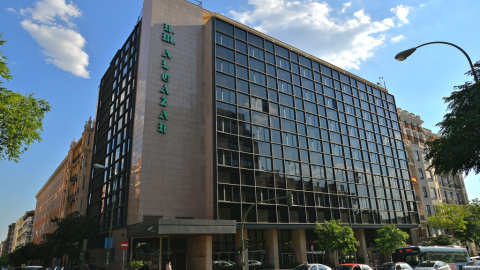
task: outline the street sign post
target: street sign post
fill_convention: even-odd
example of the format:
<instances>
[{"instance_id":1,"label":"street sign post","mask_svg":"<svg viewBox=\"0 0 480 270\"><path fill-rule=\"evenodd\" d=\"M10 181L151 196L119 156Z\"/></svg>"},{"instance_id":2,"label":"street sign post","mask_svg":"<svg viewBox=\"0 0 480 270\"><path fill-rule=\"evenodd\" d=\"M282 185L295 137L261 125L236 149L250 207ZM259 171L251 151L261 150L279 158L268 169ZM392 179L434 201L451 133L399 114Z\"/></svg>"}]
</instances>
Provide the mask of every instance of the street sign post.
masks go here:
<instances>
[{"instance_id":1,"label":"street sign post","mask_svg":"<svg viewBox=\"0 0 480 270\"><path fill-rule=\"evenodd\" d=\"M120 247L123 251L122 269L123 270L125 269L125 260L126 250L128 249L129 245L128 241L127 240L123 240L120 244Z\"/></svg>"},{"instance_id":2,"label":"street sign post","mask_svg":"<svg viewBox=\"0 0 480 270\"><path fill-rule=\"evenodd\" d=\"M125 240L120 243L120 248L123 250L127 250L129 246L129 244L127 240Z\"/></svg>"}]
</instances>

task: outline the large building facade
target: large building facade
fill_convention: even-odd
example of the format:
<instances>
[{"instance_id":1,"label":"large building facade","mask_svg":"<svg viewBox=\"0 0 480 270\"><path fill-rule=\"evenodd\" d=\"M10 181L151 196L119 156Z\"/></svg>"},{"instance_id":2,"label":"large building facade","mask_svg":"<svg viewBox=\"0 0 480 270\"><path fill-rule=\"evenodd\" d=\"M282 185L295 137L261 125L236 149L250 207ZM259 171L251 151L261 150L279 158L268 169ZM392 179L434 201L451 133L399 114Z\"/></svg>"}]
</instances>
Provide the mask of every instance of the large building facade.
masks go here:
<instances>
[{"instance_id":1,"label":"large building facade","mask_svg":"<svg viewBox=\"0 0 480 270\"><path fill-rule=\"evenodd\" d=\"M113 265L121 265L120 241L130 241L129 257L150 261L153 266L163 265L167 258L172 259L176 269L211 269L214 260L239 261L236 251L241 242L241 227L244 237L250 240L249 257L274 267L316 260L314 226L329 220L341 220L342 224L351 226L361 244L355 256L360 261L370 262L369 252L377 229L389 223L406 230L417 228L420 222L394 98L384 89L333 65L221 15L209 12L194 4L183 0L146 0L139 21L125 43L115 56L100 83L96 119L92 164L107 166L106 170L92 169L87 214L99 219L105 237L113 227ZM103 244L90 249L100 265L105 255ZM286 196L287 192L293 193L294 205L289 208L285 199L262 201Z\"/></svg>"},{"instance_id":2,"label":"large building facade","mask_svg":"<svg viewBox=\"0 0 480 270\"><path fill-rule=\"evenodd\" d=\"M421 228L420 241L428 241L432 237L436 237L440 231L435 230L427 226L426 222L429 216L435 215L435 208L442 203L447 204L468 204L468 198L462 174L450 175L446 176L436 174L434 168L428 168L432 165L429 160L425 160L425 154L426 142L434 140L437 136L430 130L422 127L423 121L419 116L404 110L397 108L401 126L411 174L415 179L415 184L418 188L417 195L421 202L421 207L419 207L421 220Z\"/></svg>"},{"instance_id":3,"label":"large building facade","mask_svg":"<svg viewBox=\"0 0 480 270\"><path fill-rule=\"evenodd\" d=\"M38 244L43 241L43 235L47 233L52 233L55 229L55 225L49 221L53 218L60 218L64 217L63 214L65 191L64 185L67 180L68 162L67 158L65 158L46 182L39 191L36 196L37 202L36 200L35 216L34 216L32 233L33 239L33 243Z\"/></svg>"},{"instance_id":4,"label":"large building facade","mask_svg":"<svg viewBox=\"0 0 480 270\"><path fill-rule=\"evenodd\" d=\"M84 124L84 130L81 137L78 140L74 139L71 144L69 152L67 156L69 167L67 174L68 181L65 182L64 188L63 217L73 212L78 212L83 215L85 215L89 180L91 168L91 160L94 131L93 126L94 122L90 119Z\"/></svg>"}]
</instances>

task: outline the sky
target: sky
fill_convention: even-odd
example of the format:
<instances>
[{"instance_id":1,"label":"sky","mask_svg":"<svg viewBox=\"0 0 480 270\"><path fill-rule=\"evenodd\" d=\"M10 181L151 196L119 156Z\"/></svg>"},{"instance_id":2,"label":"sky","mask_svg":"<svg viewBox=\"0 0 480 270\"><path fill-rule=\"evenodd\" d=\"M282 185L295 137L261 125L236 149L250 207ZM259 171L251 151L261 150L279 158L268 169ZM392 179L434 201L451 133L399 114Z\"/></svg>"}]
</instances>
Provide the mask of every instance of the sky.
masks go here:
<instances>
[{"instance_id":1,"label":"sky","mask_svg":"<svg viewBox=\"0 0 480 270\"><path fill-rule=\"evenodd\" d=\"M436 124L442 120L447 108L442 99L450 94L454 86L473 79L463 74L470 69L466 57L452 46L435 44L420 48L404 62L398 62L393 57L399 52L432 41L444 41L453 43L464 49L474 62L480 60L479 39L477 24L480 1L470 0L395 0L385 1L363 0L204 0L201 7L236 20L308 53L318 57L374 83L381 82L395 98L398 107L420 116L424 122L423 127L438 133ZM19 162L0 161L0 242L5 239L9 225L36 206L36 195L66 156L73 140L80 137L85 123L90 117L95 118L98 85L116 52L123 44L141 15L143 0L0 0L0 31L7 42L0 50L7 60L13 78L2 86L23 94L32 93L38 98L43 98L51 104L52 110L45 116L41 142L31 145ZM470 172L465 181L469 198L480 198L480 176Z\"/></svg>"}]
</instances>

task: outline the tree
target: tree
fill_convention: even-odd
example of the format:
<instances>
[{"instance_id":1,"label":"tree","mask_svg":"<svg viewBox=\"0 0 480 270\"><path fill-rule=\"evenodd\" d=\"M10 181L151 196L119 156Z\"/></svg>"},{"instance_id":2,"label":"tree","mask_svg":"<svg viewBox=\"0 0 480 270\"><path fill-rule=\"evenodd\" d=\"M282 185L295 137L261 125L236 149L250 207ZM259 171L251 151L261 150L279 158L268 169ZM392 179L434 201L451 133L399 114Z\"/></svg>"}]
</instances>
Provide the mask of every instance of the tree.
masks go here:
<instances>
[{"instance_id":1,"label":"tree","mask_svg":"<svg viewBox=\"0 0 480 270\"><path fill-rule=\"evenodd\" d=\"M401 247L406 246L406 241L409 237L409 235L398 228L394 225L389 225L387 226L383 226L381 229L377 230L378 238L375 239L376 249L383 253L391 255L397 248Z\"/></svg>"},{"instance_id":2,"label":"tree","mask_svg":"<svg viewBox=\"0 0 480 270\"><path fill-rule=\"evenodd\" d=\"M467 223L465 219L470 215L466 207L462 205L457 205L445 204L441 204L436 206L435 211L435 216L429 216L427 223L435 229L448 229L454 232L461 232L465 230Z\"/></svg>"},{"instance_id":3,"label":"tree","mask_svg":"<svg viewBox=\"0 0 480 270\"><path fill-rule=\"evenodd\" d=\"M479 243L480 239L480 201L477 199L473 199L469 205L464 206L468 212L468 213L464 220L466 222L464 231L454 231L453 236L457 239L463 242L474 242Z\"/></svg>"},{"instance_id":4,"label":"tree","mask_svg":"<svg viewBox=\"0 0 480 270\"><path fill-rule=\"evenodd\" d=\"M335 252L340 252L356 251L356 247L359 243L354 236L353 230L348 226L341 226L341 220L333 220L331 221L327 221L323 224L316 224L314 232L318 236L318 240L316 242L317 246L320 250L324 251L328 254Z\"/></svg>"},{"instance_id":5,"label":"tree","mask_svg":"<svg viewBox=\"0 0 480 270\"><path fill-rule=\"evenodd\" d=\"M436 174L456 174L461 171L467 174L472 169L477 175L480 171L480 82L475 83L467 82L465 84L454 87L455 91L448 97L444 98L445 103L449 103L447 107L448 111L441 122L436 125L440 128L440 136L434 140L426 143L426 149L427 153L425 159L431 160L431 167L435 168ZM480 74L480 61L477 61L474 66L476 73ZM468 71L467 75L473 75L472 71Z\"/></svg>"},{"instance_id":6,"label":"tree","mask_svg":"<svg viewBox=\"0 0 480 270\"><path fill-rule=\"evenodd\" d=\"M87 239L89 242L94 240L96 238L99 226L98 222L93 218L81 215L79 212L74 212L61 219L57 217L52 219L51 222L55 223L56 227L55 231L52 233L44 235L46 245L50 246L54 257L62 257L66 254L70 260L77 261L79 260L81 248L83 243L83 239Z\"/></svg>"},{"instance_id":7,"label":"tree","mask_svg":"<svg viewBox=\"0 0 480 270\"><path fill-rule=\"evenodd\" d=\"M50 111L51 108L48 102L43 99L36 99L33 94L22 95L2 87L3 82L0 78L0 161L7 160L17 162L20 160L20 155L24 153L28 148L26 147L37 141L41 141L40 131L43 131L43 120L46 112ZM4 56L2 56L0 51L0 77L8 81L11 79L10 71L5 62L8 59ZM0 33L0 46L5 43Z\"/></svg>"}]
</instances>

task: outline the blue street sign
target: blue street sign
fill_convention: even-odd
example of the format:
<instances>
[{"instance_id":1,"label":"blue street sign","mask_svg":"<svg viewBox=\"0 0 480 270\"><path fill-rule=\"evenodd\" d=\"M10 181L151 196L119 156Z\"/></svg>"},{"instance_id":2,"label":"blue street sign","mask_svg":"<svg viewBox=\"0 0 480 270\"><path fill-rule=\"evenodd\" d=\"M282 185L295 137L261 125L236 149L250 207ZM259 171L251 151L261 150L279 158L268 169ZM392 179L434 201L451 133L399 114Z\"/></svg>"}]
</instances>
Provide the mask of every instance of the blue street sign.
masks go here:
<instances>
[{"instance_id":1,"label":"blue street sign","mask_svg":"<svg viewBox=\"0 0 480 270\"><path fill-rule=\"evenodd\" d=\"M106 249L108 248L107 244L108 246L108 237L105 237L104 248L105 249ZM113 248L113 238L114 237L110 238L110 248Z\"/></svg>"}]
</instances>

